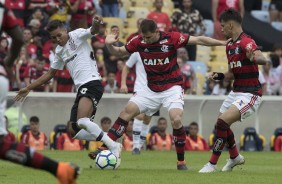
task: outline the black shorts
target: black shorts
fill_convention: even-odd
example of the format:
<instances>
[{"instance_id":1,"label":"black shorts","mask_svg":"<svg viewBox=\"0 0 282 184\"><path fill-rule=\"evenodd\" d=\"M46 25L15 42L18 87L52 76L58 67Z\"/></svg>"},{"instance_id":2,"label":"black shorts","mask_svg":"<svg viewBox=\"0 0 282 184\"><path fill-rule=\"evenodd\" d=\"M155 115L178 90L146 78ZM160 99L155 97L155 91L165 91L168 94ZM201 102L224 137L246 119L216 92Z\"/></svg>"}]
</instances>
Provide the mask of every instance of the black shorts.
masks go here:
<instances>
[{"instance_id":1,"label":"black shorts","mask_svg":"<svg viewBox=\"0 0 282 184\"><path fill-rule=\"evenodd\" d=\"M102 97L103 93L103 87L100 80L94 80L89 82L88 82L80 86L78 90L74 104L72 107L71 111L70 120L71 121L74 123L76 123L77 119L77 113L79 101L81 97L87 97L92 100L93 104L94 111L93 111L91 119L93 119L95 115L98 103Z\"/></svg>"}]
</instances>

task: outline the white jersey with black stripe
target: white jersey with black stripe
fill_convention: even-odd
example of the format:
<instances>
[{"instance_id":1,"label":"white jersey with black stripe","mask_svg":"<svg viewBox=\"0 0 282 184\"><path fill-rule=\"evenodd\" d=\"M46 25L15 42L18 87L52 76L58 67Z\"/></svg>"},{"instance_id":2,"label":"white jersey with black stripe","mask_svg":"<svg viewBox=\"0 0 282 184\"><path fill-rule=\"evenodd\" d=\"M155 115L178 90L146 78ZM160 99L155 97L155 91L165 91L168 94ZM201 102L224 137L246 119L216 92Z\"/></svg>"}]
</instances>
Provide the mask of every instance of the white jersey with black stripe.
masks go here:
<instances>
[{"instance_id":1,"label":"white jersey with black stripe","mask_svg":"<svg viewBox=\"0 0 282 184\"><path fill-rule=\"evenodd\" d=\"M63 47L58 45L55 51L55 56L53 62L51 62L51 68L61 70L65 67L63 66L66 65L77 89L82 85L90 81L95 80L101 80L101 77L99 73L92 49L86 39L93 37L92 36L89 29L84 29L80 28L73 31L69 32L69 39L67 43Z\"/></svg>"}]
</instances>

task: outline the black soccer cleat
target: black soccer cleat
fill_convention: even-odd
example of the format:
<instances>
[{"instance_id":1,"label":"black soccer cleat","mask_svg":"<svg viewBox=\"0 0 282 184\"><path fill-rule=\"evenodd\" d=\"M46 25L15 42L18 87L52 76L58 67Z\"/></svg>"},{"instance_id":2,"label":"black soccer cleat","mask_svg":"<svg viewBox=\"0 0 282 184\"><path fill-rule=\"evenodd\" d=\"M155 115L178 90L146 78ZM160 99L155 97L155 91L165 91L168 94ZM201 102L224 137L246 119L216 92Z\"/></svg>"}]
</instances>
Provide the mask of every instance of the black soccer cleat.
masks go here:
<instances>
[{"instance_id":1,"label":"black soccer cleat","mask_svg":"<svg viewBox=\"0 0 282 184\"><path fill-rule=\"evenodd\" d=\"M188 170L187 166L186 165L186 161L177 161L177 170Z\"/></svg>"}]
</instances>

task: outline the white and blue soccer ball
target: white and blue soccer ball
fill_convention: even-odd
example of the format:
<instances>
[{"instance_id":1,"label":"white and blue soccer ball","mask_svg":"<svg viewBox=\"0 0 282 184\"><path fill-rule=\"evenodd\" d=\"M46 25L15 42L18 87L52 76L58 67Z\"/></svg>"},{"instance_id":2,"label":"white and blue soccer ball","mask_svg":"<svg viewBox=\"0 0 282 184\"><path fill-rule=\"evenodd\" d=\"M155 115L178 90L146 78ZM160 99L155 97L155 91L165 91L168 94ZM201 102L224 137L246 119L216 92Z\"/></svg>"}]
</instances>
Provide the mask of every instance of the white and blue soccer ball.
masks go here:
<instances>
[{"instance_id":1,"label":"white and blue soccer ball","mask_svg":"<svg viewBox=\"0 0 282 184\"><path fill-rule=\"evenodd\" d=\"M97 156L95 161L96 165L97 168L102 169L117 169L118 165L119 167L118 159L111 151L107 150L104 150L100 152Z\"/></svg>"}]
</instances>

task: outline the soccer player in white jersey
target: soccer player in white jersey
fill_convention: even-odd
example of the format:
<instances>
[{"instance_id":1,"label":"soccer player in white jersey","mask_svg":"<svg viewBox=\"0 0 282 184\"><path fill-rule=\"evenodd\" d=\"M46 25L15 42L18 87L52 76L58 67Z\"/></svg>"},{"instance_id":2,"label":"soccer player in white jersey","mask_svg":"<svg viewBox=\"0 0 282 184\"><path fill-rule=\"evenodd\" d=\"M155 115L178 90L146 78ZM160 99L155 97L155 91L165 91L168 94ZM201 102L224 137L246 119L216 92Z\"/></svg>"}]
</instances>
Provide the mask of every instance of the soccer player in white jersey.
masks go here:
<instances>
[{"instance_id":1,"label":"soccer player in white jersey","mask_svg":"<svg viewBox=\"0 0 282 184\"><path fill-rule=\"evenodd\" d=\"M77 139L92 141L94 140L99 141L103 141L114 154L119 158L122 145L115 142L108 137L108 135L103 133L103 132L96 123L92 122L91 117L93 118L95 114L97 106L103 94L103 88L101 82L101 78L98 72L96 61L93 55L93 51L87 41L89 38L98 33L99 27L102 22L102 17L96 16L93 19L92 26L87 29L80 28L68 33L67 30L62 22L57 20L51 21L47 26L47 30L51 37L52 41L58 44L55 50L55 58L50 67L49 71L38 79L26 87L20 90L15 98L16 101L24 99L31 90L45 83L54 77L57 71L63 69L66 64L78 92L73 106L71 112L70 120L72 121L72 130L70 130L73 137Z\"/></svg>"},{"instance_id":2,"label":"soccer player in white jersey","mask_svg":"<svg viewBox=\"0 0 282 184\"><path fill-rule=\"evenodd\" d=\"M145 86L147 86L147 75L143 66L141 58L138 52L136 52L132 54L131 55L127 62L122 71L122 75L121 86L120 91L127 94L128 90L126 83L126 78L131 67L132 68L135 64L136 78L134 86L134 93L135 93L139 90L140 90ZM133 149L132 154L138 155L139 154L142 147L146 140L146 135L148 134L149 130L149 125L151 118L151 116L147 116L146 114L142 113L134 118L133 127Z\"/></svg>"}]
</instances>

